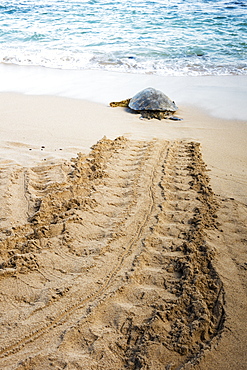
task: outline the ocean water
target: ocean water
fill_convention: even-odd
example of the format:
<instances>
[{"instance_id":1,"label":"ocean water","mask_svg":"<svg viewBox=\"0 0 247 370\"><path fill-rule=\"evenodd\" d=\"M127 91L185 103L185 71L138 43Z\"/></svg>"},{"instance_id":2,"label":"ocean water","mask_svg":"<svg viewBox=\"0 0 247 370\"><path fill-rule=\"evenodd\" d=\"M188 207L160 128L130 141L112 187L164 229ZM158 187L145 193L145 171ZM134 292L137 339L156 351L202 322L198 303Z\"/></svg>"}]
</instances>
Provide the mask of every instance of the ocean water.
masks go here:
<instances>
[{"instance_id":1,"label":"ocean water","mask_svg":"<svg viewBox=\"0 0 247 370\"><path fill-rule=\"evenodd\" d=\"M152 1L138 0L67 0L6 0L0 2L0 63L43 66L52 68L73 69L101 69L110 71L152 74L165 76L202 75L247 75L247 0L230 1L222 0L156 0Z\"/></svg>"}]
</instances>

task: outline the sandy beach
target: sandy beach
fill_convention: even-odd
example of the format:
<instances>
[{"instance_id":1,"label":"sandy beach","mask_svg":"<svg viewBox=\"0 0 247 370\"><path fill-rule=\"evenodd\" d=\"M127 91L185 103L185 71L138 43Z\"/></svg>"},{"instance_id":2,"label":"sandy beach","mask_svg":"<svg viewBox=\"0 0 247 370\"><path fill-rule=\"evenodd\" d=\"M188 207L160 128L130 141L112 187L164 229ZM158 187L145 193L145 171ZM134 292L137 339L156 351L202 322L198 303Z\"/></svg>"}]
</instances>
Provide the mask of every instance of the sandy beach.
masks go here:
<instances>
[{"instance_id":1,"label":"sandy beach","mask_svg":"<svg viewBox=\"0 0 247 370\"><path fill-rule=\"evenodd\" d=\"M246 273L247 269L247 148L246 76L193 77L189 78L106 73L99 71L82 71L76 77L74 72L7 66L0 66L4 74L0 95L0 246L1 309L0 364L1 369L173 369L247 369L246 347L247 297ZM148 85L158 88L175 100L179 108L175 115L184 120L141 120L140 115L131 113L126 108L110 108L109 102L127 98Z\"/></svg>"}]
</instances>

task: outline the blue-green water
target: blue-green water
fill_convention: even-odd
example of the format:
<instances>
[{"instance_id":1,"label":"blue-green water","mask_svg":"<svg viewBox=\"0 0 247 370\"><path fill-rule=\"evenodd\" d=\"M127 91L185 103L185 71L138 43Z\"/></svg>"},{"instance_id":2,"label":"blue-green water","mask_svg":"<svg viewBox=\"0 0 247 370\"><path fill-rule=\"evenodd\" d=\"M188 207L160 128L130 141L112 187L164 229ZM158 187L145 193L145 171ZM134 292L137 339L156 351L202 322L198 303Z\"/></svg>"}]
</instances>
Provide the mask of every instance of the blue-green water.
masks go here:
<instances>
[{"instance_id":1,"label":"blue-green water","mask_svg":"<svg viewBox=\"0 0 247 370\"><path fill-rule=\"evenodd\" d=\"M57 68L78 69L104 69L113 71L126 72L149 73L161 75L208 75L247 74L247 0L232 1L216 0L157 0L153 1L135 0L131 1L87 0L74 1L56 0L34 0L12 1L0 1L0 62L27 65L38 65Z\"/></svg>"}]
</instances>

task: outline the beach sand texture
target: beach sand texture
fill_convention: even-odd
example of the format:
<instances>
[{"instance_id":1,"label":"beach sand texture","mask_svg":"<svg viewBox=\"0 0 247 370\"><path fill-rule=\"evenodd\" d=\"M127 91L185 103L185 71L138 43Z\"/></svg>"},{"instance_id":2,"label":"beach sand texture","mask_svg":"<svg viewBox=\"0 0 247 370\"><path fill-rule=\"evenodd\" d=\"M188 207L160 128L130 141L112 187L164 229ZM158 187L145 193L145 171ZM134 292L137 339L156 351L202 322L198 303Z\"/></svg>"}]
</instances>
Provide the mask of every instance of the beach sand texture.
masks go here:
<instances>
[{"instance_id":1,"label":"beach sand texture","mask_svg":"<svg viewBox=\"0 0 247 370\"><path fill-rule=\"evenodd\" d=\"M89 155L81 154L70 160L58 161L54 164L44 163L31 167L11 166L1 172L1 187L6 189L1 201L3 211L1 215L1 313L0 366L4 369L142 369L180 369L184 368L207 369L246 369L246 335L244 326L246 317L246 228L247 210L245 205L235 200L213 194L198 143L186 140L130 140L120 137L114 140L104 138L95 145Z\"/></svg>"},{"instance_id":2,"label":"beach sand texture","mask_svg":"<svg viewBox=\"0 0 247 370\"><path fill-rule=\"evenodd\" d=\"M140 120L138 114L132 114L124 108L112 108L108 105L112 98L108 92L104 98L108 104L56 96L35 96L4 92L0 94L0 205L0 304L0 368L12 370L75 369L174 369L218 370L247 368L247 337L246 333L247 311L246 279L247 265L247 208L246 204L247 162L246 140L247 129L244 99L246 87L237 88L239 78L223 77L206 79L185 79L183 92L176 103L180 106L177 114L183 121L157 120ZM184 99L189 85L191 105ZM142 77L138 76L133 88L140 87ZM234 108L237 100L240 108L234 120ZM118 93L115 100L129 97ZM166 83L153 78L154 85ZM125 90L133 77L128 75ZM209 111L201 110L203 104L209 107ZM223 98L214 103L216 94ZM170 87L178 88L170 79Z\"/></svg>"}]
</instances>

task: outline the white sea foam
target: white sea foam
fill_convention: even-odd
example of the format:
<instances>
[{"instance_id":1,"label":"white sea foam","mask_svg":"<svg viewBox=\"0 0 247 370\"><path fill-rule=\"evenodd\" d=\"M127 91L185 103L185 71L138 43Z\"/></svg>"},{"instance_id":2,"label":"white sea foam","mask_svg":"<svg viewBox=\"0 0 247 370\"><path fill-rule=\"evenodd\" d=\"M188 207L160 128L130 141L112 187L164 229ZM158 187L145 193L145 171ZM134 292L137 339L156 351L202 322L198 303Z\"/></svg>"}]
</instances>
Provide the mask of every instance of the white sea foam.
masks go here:
<instances>
[{"instance_id":1,"label":"white sea foam","mask_svg":"<svg viewBox=\"0 0 247 370\"><path fill-rule=\"evenodd\" d=\"M108 58L100 56L88 52L82 53L69 53L63 50L53 50L38 52L33 52L17 50L12 51L6 50L0 50L0 63L5 64L10 64L26 66L41 66L51 68L55 68L73 70L77 69L82 70L92 69L107 70L105 71L145 74L151 74L163 76L184 76L221 75L247 75L247 66L242 63L228 64L221 63L220 65L210 63L206 60L199 59L198 57L191 58L190 62L183 60L172 61L160 60L156 60L126 57L117 59L113 58Z\"/></svg>"}]
</instances>

